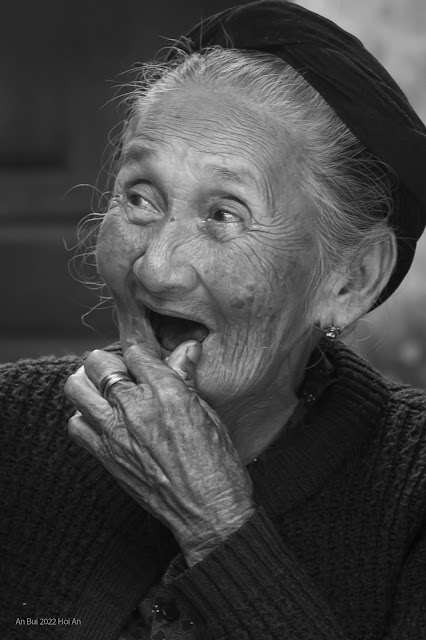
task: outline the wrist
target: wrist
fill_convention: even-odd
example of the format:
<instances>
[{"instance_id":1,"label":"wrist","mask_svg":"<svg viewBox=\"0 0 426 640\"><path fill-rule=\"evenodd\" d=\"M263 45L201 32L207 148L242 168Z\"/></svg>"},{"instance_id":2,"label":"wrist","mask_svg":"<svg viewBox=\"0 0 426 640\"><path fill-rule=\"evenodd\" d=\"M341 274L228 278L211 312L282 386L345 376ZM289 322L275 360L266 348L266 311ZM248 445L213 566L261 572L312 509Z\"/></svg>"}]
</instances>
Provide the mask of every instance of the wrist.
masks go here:
<instances>
[{"instance_id":1,"label":"wrist","mask_svg":"<svg viewBox=\"0 0 426 640\"><path fill-rule=\"evenodd\" d=\"M231 535L241 528L254 513L255 511L254 507L250 507L237 517L227 521L224 526L213 534L211 534L202 541L200 539L196 540L193 537L191 542L187 539L181 546L182 553L187 563L188 567L191 567L202 560L217 547L228 540Z\"/></svg>"}]
</instances>

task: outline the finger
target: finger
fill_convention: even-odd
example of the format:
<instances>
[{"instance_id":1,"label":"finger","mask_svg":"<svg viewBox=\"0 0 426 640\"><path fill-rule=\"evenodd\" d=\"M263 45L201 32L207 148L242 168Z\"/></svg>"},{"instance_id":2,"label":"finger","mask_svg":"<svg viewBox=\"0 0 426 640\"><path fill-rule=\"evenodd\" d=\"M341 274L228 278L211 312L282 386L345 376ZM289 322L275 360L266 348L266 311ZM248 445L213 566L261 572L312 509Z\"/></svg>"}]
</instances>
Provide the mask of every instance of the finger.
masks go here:
<instances>
[{"instance_id":1,"label":"finger","mask_svg":"<svg viewBox=\"0 0 426 640\"><path fill-rule=\"evenodd\" d=\"M105 465L105 456L113 459L118 456L121 457L124 450L131 451L128 433L125 427L115 429L112 421L106 423L104 428L97 429L92 424L81 412L77 411L68 422L68 431L71 438L90 453L95 456Z\"/></svg>"},{"instance_id":2,"label":"finger","mask_svg":"<svg viewBox=\"0 0 426 640\"><path fill-rule=\"evenodd\" d=\"M133 380L124 379L116 381L113 385L105 389L105 397L101 396L99 388L103 380L111 374L121 372L129 376L129 371L121 358L100 350L94 350L88 357L85 364L85 375L88 371L93 379L86 377L91 383L95 390L95 395L103 400L103 407L108 407L104 412L103 416L98 413L89 413L87 404L83 405L77 403L81 397L76 398L76 405L87 418L96 418L101 422L103 429L108 428L115 416L112 412L114 407L118 408L126 418L133 410L136 403L141 409L144 402L144 411L148 416L148 403L153 397L153 392L150 385L136 384ZM83 399L84 403L90 401L87 393ZM92 402L95 402L95 396L92 394ZM98 404L99 410L102 405Z\"/></svg>"},{"instance_id":3,"label":"finger","mask_svg":"<svg viewBox=\"0 0 426 640\"><path fill-rule=\"evenodd\" d=\"M98 431L105 422L110 422L113 417L113 410L110 404L102 397L92 381L87 377L83 366L77 372L69 377L65 385L64 390L66 396L83 415L93 424L99 424Z\"/></svg>"},{"instance_id":4,"label":"finger","mask_svg":"<svg viewBox=\"0 0 426 640\"><path fill-rule=\"evenodd\" d=\"M99 350L95 350L90 353L85 362L84 366L86 374L96 387L99 392L102 383L110 374L123 372L123 374L130 375L128 370L122 358L114 354ZM125 401L127 392L135 387L135 383L127 379L117 380L111 387L106 390L105 399L109 405L117 406L122 404L121 399Z\"/></svg>"},{"instance_id":5,"label":"finger","mask_svg":"<svg viewBox=\"0 0 426 640\"><path fill-rule=\"evenodd\" d=\"M156 354L160 359L162 354L160 345L156 339L150 322L147 317L147 309L136 309L133 313L127 314L120 324L120 337L124 353L131 346L138 344L150 343L149 346ZM117 312L120 320L120 311Z\"/></svg>"},{"instance_id":6,"label":"finger","mask_svg":"<svg viewBox=\"0 0 426 640\"><path fill-rule=\"evenodd\" d=\"M167 365L174 370L185 383L188 388L194 391L197 391L196 378L196 365L199 359L201 352L201 345L196 341L187 341L178 346L171 354L167 360Z\"/></svg>"},{"instance_id":7,"label":"finger","mask_svg":"<svg viewBox=\"0 0 426 640\"><path fill-rule=\"evenodd\" d=\"M88 377L85 373L85 368L83 364L77 371L73 374L72 375L77 377L77 379L81 377L79 376L84 376L84 378L88 385L96 392L98 391L96 386L95 385Z\"/></svg>"},{"instance_id":8,"label":"finger","mask_svg":"<svg viewBox=\"0 0 426 640\"><path fill-rule=\"evenodd\" d=\"M123 455L124 450L132 452L128 437L123 437L127 434L126 430L120 430L120 434L117 438L115 431L111 431L107 438L98 435L91 429L91 425L85 420L81 413L77 412L68 422L68 431L70 436L77 444L99 460L110 473L112 473L123 487L128 491L128 485L120 481L120 477L115 474L116 470L125 469L126 473L134 476L138 482L138 487L141 487L142 483L140 475L136 473L130 457Z\"/></svg>"},{"instance_id":9,"label":"finger","mask_svg":"<svg viewBox=\"0 0 426 640\"><path fill-rule=\"evenodd\" d=\"M101 438L94 431L89 423L85 420L83 415L78 410L70 419L68 422L68 433L73 440L93 455L97 455L102 445Z\"/></svg>"},{"instance_id":10,"label":"finger","mask_svg":"<svg viewBox=\"0 0 426 640\"><path fill-rule=\"evenodd\" d=\"M135 379L138 384L146 385L156 388L160 388L165 385L175 384L177 378L176 373L165 363L161 360L156 351L150 343L145 342L129 347L124 353L124 362Z\"/></svg>"},{"instance_id":11,"label":"finger","mask_svg":"<svg viewBox=\"0 0 426 640\"><path fill-rule=\"evenodd\" d=\"M93 350L88 356L85 361L84 366L85 372L88 377L94 384L98 390L103 377L113 372L118 372L129 373L123 359L115 354L99 350Z\"/></svg>"}]
</instances>

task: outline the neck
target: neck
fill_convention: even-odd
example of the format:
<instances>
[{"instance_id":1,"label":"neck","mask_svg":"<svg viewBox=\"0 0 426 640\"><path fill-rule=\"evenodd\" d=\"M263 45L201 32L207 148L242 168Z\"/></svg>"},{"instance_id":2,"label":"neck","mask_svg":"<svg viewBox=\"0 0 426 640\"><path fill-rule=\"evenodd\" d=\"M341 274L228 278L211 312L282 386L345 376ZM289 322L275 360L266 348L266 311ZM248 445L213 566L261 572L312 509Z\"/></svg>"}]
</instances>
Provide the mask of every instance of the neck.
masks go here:
<instances>
[{"instance_id":1,"label":"neck","mask_svg":"<svg viewBox=\"0 0 426 640\"><path fill-rule=\"evenodd\" d=\"M279 366L270 377L244 397L234 398L229 402L215 408L227 428L232 441L240 456L243 463L248 464L273 442L285 428L298 403L297 390L303 379L305 370L313 345L311 344L294 348L290 355L283 359Z\"/></svg>"},{"instance_id":2,"label":"neck","mask_svg":"<svg viewBox=\"0 0 426 640\"><path fill-rule=\"evenodd\" d=\"M279 403L274 407L272 402L264 404L264 406L246 407L246 411L242 410L237 417L224 416L224 421L226 425L233 425L228 428L231 439L240 456L243 463L247 464L254 459L275 440L284 429L298 402L297 396L292 397L288 394L285 408Z\"/></svg>"}]
</instances>

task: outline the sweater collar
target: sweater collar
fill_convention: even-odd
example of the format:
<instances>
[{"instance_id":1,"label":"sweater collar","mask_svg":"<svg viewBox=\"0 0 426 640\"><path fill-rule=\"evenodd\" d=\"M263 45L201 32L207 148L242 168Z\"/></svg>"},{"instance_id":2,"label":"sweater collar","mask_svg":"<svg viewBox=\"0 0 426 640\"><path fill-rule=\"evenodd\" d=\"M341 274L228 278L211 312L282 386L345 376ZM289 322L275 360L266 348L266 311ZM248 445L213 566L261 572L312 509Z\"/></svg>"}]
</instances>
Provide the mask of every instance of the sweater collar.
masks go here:
<instances>
[{"instance_id":1,"label":"sweater collar","mask_svg":"<svg viewBox=\"0 0 426 640\"><path fill-rule=\"evenodd\" d=\"M321 489L330 475L355 455L362 445L374 432L385 411L389 395L385 381L374 369L342 343L332 343L325 341L320 344L320 348L331 365L333 373L317 401L306 410L301 421L294 420L290 429L285 428L279 438L259 456L255 464L251 464L248 468L253 481L255 502L264 507L272 518L292 508ZM308 365L302 394L311 387L313 377L317 377L318 371ZM318 361L318 353L313 355Z\"/></svg>"}]
</instances>

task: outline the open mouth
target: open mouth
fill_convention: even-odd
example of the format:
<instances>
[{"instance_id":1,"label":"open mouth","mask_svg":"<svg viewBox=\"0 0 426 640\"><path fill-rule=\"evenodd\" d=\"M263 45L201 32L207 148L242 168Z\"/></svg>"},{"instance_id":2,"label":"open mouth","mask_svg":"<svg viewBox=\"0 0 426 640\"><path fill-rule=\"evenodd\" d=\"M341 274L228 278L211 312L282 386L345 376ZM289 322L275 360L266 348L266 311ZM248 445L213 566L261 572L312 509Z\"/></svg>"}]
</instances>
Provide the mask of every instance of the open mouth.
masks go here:
<instances>
[{"instance_id":1,"label":"open mouth","mask_svg":"<svg viewBox=\"0 0 426 640\"><path fill-rule=\"evenodd\" d=\"M160 345L165 349L172 352L177 346L186 341L191 340L195 340L201 343L205 340L209 333L209 331L206 326L198 322L178 317L160 314L147 308L148 317L156 337Z\"/></svg>"}]
</instances>

